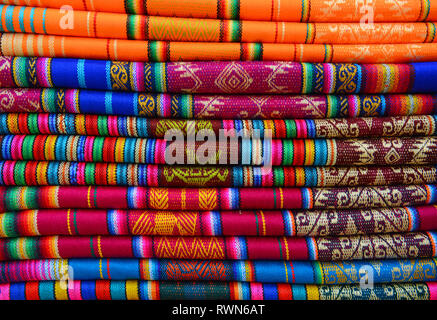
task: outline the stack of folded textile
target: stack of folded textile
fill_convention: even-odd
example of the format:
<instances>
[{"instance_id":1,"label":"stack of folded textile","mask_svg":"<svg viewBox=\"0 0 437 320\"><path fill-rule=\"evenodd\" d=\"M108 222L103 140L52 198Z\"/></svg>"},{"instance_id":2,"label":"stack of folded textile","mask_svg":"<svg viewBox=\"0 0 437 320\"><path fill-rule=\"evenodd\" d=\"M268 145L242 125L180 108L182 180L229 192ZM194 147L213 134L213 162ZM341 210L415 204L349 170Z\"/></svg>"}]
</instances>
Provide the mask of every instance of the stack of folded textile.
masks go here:
<instances>
[{"instance_id":1,"label":"stack of folded textile","mask_svg":"<svg viewBox=\"0 0 437 320\"><path fill-rule=\"evenodd\" d=\"M437 299L437 79L437 47L436 38L437 0L409 0L399 3L386 0L375 0L368 4L350 0L329 4L325 1L236 0L0 0L0 16L0 299L425 299ZM190 142L189 137L219 137L224 129L238 138L212 141L208 150L202 139ZM175 153L180 155L176 163L168 161Z\"/></svg>"}]
</instances>

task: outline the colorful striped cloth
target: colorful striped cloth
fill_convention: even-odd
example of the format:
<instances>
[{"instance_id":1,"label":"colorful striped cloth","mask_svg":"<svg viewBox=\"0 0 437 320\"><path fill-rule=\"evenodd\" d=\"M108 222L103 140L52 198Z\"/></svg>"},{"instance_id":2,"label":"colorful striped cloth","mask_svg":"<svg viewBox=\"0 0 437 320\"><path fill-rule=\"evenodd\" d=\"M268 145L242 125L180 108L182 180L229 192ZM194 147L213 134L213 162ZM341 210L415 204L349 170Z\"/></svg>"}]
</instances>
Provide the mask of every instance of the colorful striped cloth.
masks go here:
<instances>
[{"instance_id":1,"label":"colorful striped cloth","mask_svg":"<svg viewBox=\"0 0 437 320\"><path fill-rule=\"evenodd\" d=\"M217 136L222 132L236 133L244 137L252 137L257 135L261 138L270 136L275 139L306 138L341 138L374 137L432 136L437 135L437 115L427 115L388 117L353 118L317 119L234 120L189 120L148 118L83 114L23 113L0 113L0 135L18 134L47 134L104 136L154 138L164 138L167 130L177 130L185 136L198 134L205 130L212 132Z\"/></svg>"},{"instance_id":2,"label":"colorful striped cloth","mask_svg":"<svg viewBox=\"0 0 437 320\"><path fill-rule=\"evenodd\" d=\"M239 281L248 282L332 285L345 284L360 284L366 273L374 284L381 283L418 282L437 281L437 258L412 260L385 260L342 262L276 261L235 261L199 260L131 259L117 259L58 259L0 262L0 283L31 281L65 280L70 272L75 280L149 280L182 281Z\"/></svg>"},{"instance_id":3,"label":"colorful striped cloth","mask_svg":"<svg viewBox=\"0 0 437 320\"><path fill-rule=\"evenodd\" d=\"M54 236L11 238L0 238L0 261L57 258L165 258L171 259L256 260L307 260L330 261L384 259L411 259L436 257L436 250L437 232L423 232L399 233L329 237L202 237L128 236Z\"/></svg>"},{"instance_id":4,"label":"colorful striped cloth","mask_svg":"<svg viewBox=\"0 0 437 320\"><path fill-rule=\"evenodd\" d=\"M241 62L233 61L152 63L52 58L0 57L0 87L47 87L97 89L102 90L190 93L224 93L229 94L242 93L246 94L309 93L333 93L346 94L369 93L432 93L437 92L437 62L402 64L351 64L272 62ZM83 51L83 45L78 45L77 49ZM205 53L210 54L209 50L202 48ZM1 42L2 48L7 43Z\"/></svg>"},{"instance_id":5,"label":"colorful striped cloth","mask_svg":"<svg viewBox=\"0 0 437 320\"><path fill-rule=\"evenodd\" d=\"M354 1L344 1L336 4L333 10L331 4L321 0L306 1L302 2L272 0L113 0L109 1L103 0L65 0L61 3L57 0L1 0L0 3L49 8L60 8L65 5L70 6L76 10L138 14L164 16L189 17L217 19L225 19L269 21L323 22L360 21L363 17L362 4ZM378 13L374 18L374 22L394 21L398 22L435 21L437 17L437 8L434 0L413 0L403 1L401 5L395 4L389 0L372 0L372 9Z\"/></svg>"},{"instance_id":6,"label":"colorful striped cloth","mask_svg":"<svg viewBox=\"0 0 437 320\"><path fill-rule=\"evenodd\" d=\"M167 131L174 130L185 136L189 135L193 136L206 131L219 136L221 132L234 133L246 138L253 137L257 135L261 138L270 137L277 139L304 138L342 138L375 137L437 136L437 115L429 116L410 116L390 117L317 119L233 120L192 120L164 119L83 114L0 113L0 135L19 134L46 134L130 137L149 138L164 138Z\"/></svg>"},{"instance_id":7,"label":"colorful striped cloth","mask_svg":"<svg viewBox=\"0 0 437 320\"><path fill-rule=\"evenodd\" d=\"M260 139L256 137L242 139L226 137L219 141L218 137L200 136L204 141L198 141L199 135L191 140L184 139L182 134L174 133L164 139L60 135L0 135L0 160L33 160L130 163L153 164L172 164L185 165L189 164L232 165L315 166L414 165L428 165L437 164L437 136L425 137L412 137L373 139ZM169 141L172 137L176 137L176 141Z\"/></svg>"},{"instance_id":8,"label":"colorful striped cloth","mask_svg":"<svg viewBox=\"0 0 437 320\"><path fill-rule=\"evenodd\" d=\"M384 233L398 233L416 231L426 231L437 230L437 205L426 206L345 210L287 210L265 211L258 210L248 211L166 211L79 209L28 210L24 211L0 213L0 237L13 237L59 235L153 235L176 236L333 236Z\"/></svg>"},{"instance_id":9,"label":"colorful striped cloth","mask_svg":"<svg viewBox=\"0 0 437 320\"><path fill-rule=\"evenodd\" d=\"M419 61L437 61L437 43L383 44L288 44L284 43L234 42L186 42L107 39L14 33L0 33L0 55L7 56L45 57L119 60L130 61L152 61L156 62L175 61L288 61L320 63L324 62L343 63L407 63ZM83 50L84 46L88 50Z\"/></svg>"},{"instance_id":10,"label":"colorful striped cloth","mask_svg":"<svg viewBox=\"0 0 437 320\"><path fill-rule=\"evenodd\" d=\"M140 40L157 40L180 41L209 42L252 42L275 43L309 43L332 44L409 43L435 42L436 27L433 22L403 23L378 23L367 27L360 23L311 23L234 20L200 19L171 17L132 15L74 10L70 11L69 20L65 19L65 10L16 6L10 6L0 5L0 17L5 21L0 26L0 31L11 33L24 33L75 36L91 38L102 38ZM69 28L69 21L77 27Z\"/></svg>"},{"instance_id":11,"label":"colorful striped cloth","mask_svg":"<svg viewBox=\"0 0 437 320\"><path fill-rule=\"evenodd\" d=\"M319 22L357 22L363 19L363 3L349 0L335 3L335 7L323 0L300 1L260 0L113 0L109 1L103 0L53 0L0 0L4 4L11 4L50 8L60 8L65 5L70 6L76 10L123 13L133 14L221 19L272 21ZM410 0L404 1L400 4L387 0L373 0L371 4L373 11L378 13L373 17L375 22L393 21L398 22L437 21L437 7L434 0Z\"/></svg>"},{"instance_id":12,"label":"colorful striped cloth","mask_svg":"<svg viewBox=\"0 0 437 320\"><path fill-rule=\"evenodd\" d=\"M5 88L0 90L0 112L4 113L17 112L27 113L30 118L32 113L49 112L53 113L100 114L134 116L141 116L153 118L218 119L287 119L291 121L304 118L309 119L370 117L383 116L429 115L437 114L437 99L436 95L418 94L358 95L307 95L303 96L283 95L228 95L216 96L179 94L181 95L132 93L112 91L99 91L68 89L11 89ZM128 130L130 126L118 124L124 130ZM136 121L147 121L136 117Z\"/></svg>"},{"instance_id":13,"label":"colorful striped cloth","mask_svg":"<svg viewBox=\"0 0 437 320\"><path fill-rule=\"evenodd\" d=\"M437 283L433 282L421 283L377 284L372 288L361 289L359 285L301 285L235 282L199 282L137 281L120 281L98 280L96 281L48 281L17 283L0 284L0 300L165 300L169 299L174 300L206 300L210 299L217 300L437 300Z\"/></svg>"},{"instance_id":14,"label":"colorful striped cloth","mask_svg":"<svg viewBox=\"0 0 437 320\"><path fill-rule=\"evenodd\" d=\"M94 208L105 209L143 209L166 210L241 210L312 209L342 209L416 206L428 204L435 204L437 200L437 185L412 185L408 186L398 185L398 186L334 188L166 188L87 186L13 187L0 187L0 210L4 212L29 209L64 208L90 209Z\"/></svg>"},{"instance_id":15,"label":"colorful striped cloth","mask_svg":"<svg viewBox=\"0 0 437 320\"><path fill-rule=\"evenodd\" d=\"M270 170L252 166L175 166L99 163L39 161L0 161L0 185L7 186L91 185L133 186L156 187L207 187L212 185L216 187L321 187L362 186L428 184L437 184L437 166L411 166L391 167L387 166L377 167L373 166L365 167L274 167Z\"/></svg>"}]
</instances>

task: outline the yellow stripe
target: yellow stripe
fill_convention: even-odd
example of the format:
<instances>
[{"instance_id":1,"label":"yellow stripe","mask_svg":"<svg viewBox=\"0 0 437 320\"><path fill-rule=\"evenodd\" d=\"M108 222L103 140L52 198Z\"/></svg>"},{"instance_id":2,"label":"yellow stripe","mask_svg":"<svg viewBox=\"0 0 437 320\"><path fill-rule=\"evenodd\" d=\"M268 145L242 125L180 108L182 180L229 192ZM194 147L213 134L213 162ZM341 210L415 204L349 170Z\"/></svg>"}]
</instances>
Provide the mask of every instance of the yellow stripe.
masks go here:
<instances>
[{"instance_id":1,"label":"yellow stripe","mask_svg":"<svg viewBox=\"0 0 437 320\"><path fill-rule=\"evenodd\" d=\"M98 253L101 258L103 258L102 250L101 245L101 236L98 236L97 239L97 243Z\"/></svg>"},{"instance_id":2,"label":"yellow stripe","mask_svg":"<svg viewBox=\"0 0 437 320\"><path fill-rule=\"evenodd\" d=\"M289 281L288 274L287 262L286 261L282 262L284 263L285 272L286 276L286 283L290 282Z\"/></svg>"},{"instance_id":3,"label":"yellow stripe","mask_svg":"<svg viewBox=\"0 0 437 320\"><path fill-rule=\"evenodd\" d=\"M90 196L91 198L91 192L92 186L89 186L87 193L87 199L88 207L91 208L92 208L91 200Z\"/></svg>"},{"instance_id":4,"label":"yellow stripe","mask_svg":"<svg viewBox=\"0 0 437 320\"><path fill-rule=\"evenodd\" d=\"M289 251L288 242L287 244L287 239L286 237L282 238L284 239L284 245L286 252L286 259L287 261L290 260Z\"/></svg>"},{"instance_id":5,"label":"yellow stripe","mask_svg":"<svg viewBox=\"0 0 437 320\"><path fill-rule=\"evenodd\" d=\"M56 281L55 284L55 299L58 300L68 300L68 294L67 289L68 291L68 286L61 286L62 281Z\"/></svg>"},{"instance_id":6,"label":"yellow stripe","mask_svg":"<svg viewBox=\"0 0 437 320\"><path fill-rule=\"evenodd\" d=\"M315 150L315 145L313 140L304 140L305 154L305 165L309 166L314 164Z\"/></svg>"},{"instance_id":7,"label":"yellow stripe","mask_svg":"<svg viewBox=\"0 0 437 320\"><path fill-rule=\"evenodd\" d=\"M102 259L99 259L99 268L100 278L103 279L105 278L103 278L102 265Z\"/></svg>"},{"instance_id":8,"label":"yellow stripe","mask_svg":"<svg viewBox=\"0 0 437 320\"><path fill-rule=\"evenodd\" d=\"M139 300L138 289L138 281L134 280L127 280L126 283L126 296L127 300Z\"/></svg>"},{"instance_id":9,"label":"yellow stripe","mask_svg":"<svg viewBox=\"0 0 437 320\"><path fill-rule=\"evenodd\" d=\"M308 300L320 300L320 296L318 288L316 285L306 285L307 293Z\"/></svg>"},{"instance_id":10,"label":"yellow stripe","mask_svg":"<svg viewBox=\"0 0 437 320\"><path fill-rule=\"evenodd\" d=\"M266 236L266 226L264 212L262 211L260 211L260 214L262 219L262 223L263 235Z\"/></svg>"},{"instance_id":11,"label":"yellow stripe","mask_svg":"<svg viewBox=\"0 0 437 320\"><path fill-rule=\"evenodd\" d=\"M0 215L0 237L5 237L7 236L5 232L4 225L4 218L5 214L3 213L2 213Z\"/></svg>"},{"instance_id":12,"label":"yellow stripe","mask_svg":"<svg viewBox=\"0 0 437 320\"><path fill-rule=\"evenodd\" d=\"M71 209L68 209L67 212L67 223L68 231L70 235L73 235L72 230L71 232L70 217Z\"/></svg>"},{"instance_id":13,"label":"yellow stripe","mask_svg":"<svg viewBox=\"0 0 437 320\"><path fill-rule=\"evenodd\" d=\"M297 187L304 186L305 184L305 174L304 169L300 167L296 167L295 169L296 185Z\"/></svg>"}]
</instances>

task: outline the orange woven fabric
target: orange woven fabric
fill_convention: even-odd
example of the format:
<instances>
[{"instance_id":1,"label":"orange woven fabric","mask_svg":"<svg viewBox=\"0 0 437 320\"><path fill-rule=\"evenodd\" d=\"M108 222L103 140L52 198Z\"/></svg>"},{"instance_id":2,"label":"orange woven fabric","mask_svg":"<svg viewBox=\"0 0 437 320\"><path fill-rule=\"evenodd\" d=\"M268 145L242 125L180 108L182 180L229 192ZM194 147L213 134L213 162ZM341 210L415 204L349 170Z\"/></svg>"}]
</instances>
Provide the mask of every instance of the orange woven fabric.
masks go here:
<instances>
[{"instance_id":1,"label":"orange woven fabric","mask_svg":"<svg viewBox=\"0 0 437 320\"><path fill-rule=\"evenodd\" d=\"M59 10L16 6L0 6L0 19L12 22L2 25L3 32L31 33L99 38L149 40L216 42L252 42L275 43L327 43L331 44L414 43L435 42L436 27L434 23L378 23L370 25L355 23L314 23L223 20L211 19L198 19L120 14L83 11L75 10L71 12L70 20L64 18L66 14ZM67 26L68 21L72 24Z\"/></svg>"},{"instance_id":2,"label":"orange woven fabric","mask_svg":"<svg viewBox=\"0 0 437 320\"><path fill-rule=\"evenodd\" d=\"M437 61L437 43L413 44L335 45L311 44L282 44L238 43L190 42L174 42L102 39L10 33L2 33L0 37L0 54L7 56L32 56L65 57L118 60L129 61L176 61L233 60L298 61L302 62L369 63L404 63L416 61Z\"/></svg>"},{"instance_id":3,"label":"orange woven fabric","mask_svg":"<svg viewBox=\"0 0 437 320\"><path fill-rule=\"evenodd\" d=\"M375 22L437 21L437 3L433 0L405 0L401 3L390 0L374 0L370 2L350 0L332 2L323 0L286 1L282 0L108 0L0 0L0 3L7 4L23 5L56 8L67 6L77 10L169 16L207 18L231 19L240 20L283 21L305 22L309 21L326 22L357 22L367 18L371 13L373 7L373 18Z\"/></svg>"}]
</instances>

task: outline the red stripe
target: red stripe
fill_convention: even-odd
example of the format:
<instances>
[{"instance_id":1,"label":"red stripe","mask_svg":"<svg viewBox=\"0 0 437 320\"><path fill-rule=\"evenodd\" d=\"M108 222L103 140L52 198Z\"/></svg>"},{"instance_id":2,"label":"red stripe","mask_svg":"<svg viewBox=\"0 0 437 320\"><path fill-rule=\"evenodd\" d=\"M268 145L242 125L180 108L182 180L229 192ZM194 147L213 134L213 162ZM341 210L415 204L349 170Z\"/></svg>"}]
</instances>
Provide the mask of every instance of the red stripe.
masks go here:
<instances>
[{"instance_id":1,"label":"red stripe","mask_svg":"<svg viewBox=\"0 0 437 320\"><path fill-rule=\"evenodd\" d=\"M106 280L100 280L96 281L96 296L97 300L111 300L110 287L110 281Z\"/></svg>"},{"instance_id":2,"label":"red stripe","mask_svg":"<svg viewBox=\"0 0 437 320\"><path fill-rule=\"evenodd\" d=\"M25 291L26 299L29 300L40 300L39 291L39 287L38 282L27 282L25 285Z\"/></svg>"},{"instance_id":3,"label":"red stripe","mask_svg":"<svg viewBox=\"0 0 437 320\"><path fill-rule=\"evenodd\" d=\"M281 300L291 300L293 299L292 288L290 284L277 284L278 295L278 299Z\"/></svg>"},{"instance_id":4,"label":"red stripe","mask_svg":"<svg viewBox=\"0 0 437 320\"><path fill-rule=\"evenodd\" d=\"M297 165L301 166L304 164L305 156L305 145L304 140L294 140L293 143L293 151L294 155L293 160L293 165L297 166Z\"/></svg>"}]
</instances>

